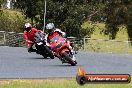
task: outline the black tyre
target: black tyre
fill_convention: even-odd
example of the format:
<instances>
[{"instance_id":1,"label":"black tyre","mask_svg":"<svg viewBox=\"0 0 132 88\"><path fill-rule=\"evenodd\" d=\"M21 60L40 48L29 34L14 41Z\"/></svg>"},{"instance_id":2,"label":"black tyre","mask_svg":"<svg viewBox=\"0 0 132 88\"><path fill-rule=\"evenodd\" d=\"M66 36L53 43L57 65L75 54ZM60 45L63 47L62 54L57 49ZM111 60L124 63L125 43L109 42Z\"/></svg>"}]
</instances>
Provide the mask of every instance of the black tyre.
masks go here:
<instances>
[{"instance_id":1,"label":"black tyre","mask_svg":"<svg viewBox=\"0 0 132 88\"><path fill-rule=\"evenodd\" d=\"M76 76L76 80L78 84L83 85L86 83L86 78L83 76Z\"/></svg>"},{"instance_id":2,"label":"black tyre","mask_svg":"<svg viewBox=\"0 0 132 88\"><path fill-rule=\"evenodd\" d=\"M45 47L46 51L51 59L54 59L54 56L51 50L47 47Z\"/></svg>"},{"instance_id":3,"label":"black tyre","mask_svg":"<svg viewBox=\"0 0 132 88\"><path fill-rule=\"evenodd\" d=\"M47 55L43 54L41 55L45 58L49 57Z\"/></svg>"},{"instance_id":4,"label":"black tyre","mask_svg":"<svg viewBox=\"0 0 132 88\"><path fill-rule=\"evenodd\" d=\"M72 60L69 55L65 52L63 55L63 57L72 65L70 66L74 66L78 63L77 62Z\"/></svg>"}]
</instances>

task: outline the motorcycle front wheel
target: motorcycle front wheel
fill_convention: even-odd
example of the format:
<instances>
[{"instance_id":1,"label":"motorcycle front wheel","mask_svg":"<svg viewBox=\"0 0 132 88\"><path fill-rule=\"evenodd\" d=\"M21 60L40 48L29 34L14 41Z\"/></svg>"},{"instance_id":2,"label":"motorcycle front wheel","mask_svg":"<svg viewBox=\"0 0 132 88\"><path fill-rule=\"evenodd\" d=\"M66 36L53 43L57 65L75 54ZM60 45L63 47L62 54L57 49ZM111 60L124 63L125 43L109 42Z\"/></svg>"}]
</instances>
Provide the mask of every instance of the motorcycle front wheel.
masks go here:
<instances>
[{"instance_id":1,"label":"motorcycle front wheel","mask_svg":"<svg viewBox=\"0 0 132 88\"><path fill-rule=\"evenodd\" d=\"M70 66L76 66L77 62L72 60L70 56L69 57L68 53L64 52L66 53L63 53L63 57L72 65Z\"/></svg>"}]
</instances>

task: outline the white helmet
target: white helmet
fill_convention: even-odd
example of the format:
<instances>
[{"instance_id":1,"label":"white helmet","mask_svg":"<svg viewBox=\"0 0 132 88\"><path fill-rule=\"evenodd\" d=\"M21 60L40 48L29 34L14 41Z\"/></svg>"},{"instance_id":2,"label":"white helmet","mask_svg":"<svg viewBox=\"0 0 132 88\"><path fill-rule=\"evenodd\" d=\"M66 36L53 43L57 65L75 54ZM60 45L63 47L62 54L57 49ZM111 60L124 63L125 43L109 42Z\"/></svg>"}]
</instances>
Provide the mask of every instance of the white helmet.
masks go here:
<instances>
[{"instance_id":1,"label":"white helmet","mask_svg":"<svg viewBox=\"0 0 132 88\"><path fill-rule=\"evenodd\" d=\"M25 28L31 27L33 26L29 23L25 23Z\"/></svg>"},{"instance_id":2,"label":"white helmet","mask_svg":"<svg viewBox=\"0 0 132 88\"><path fill-rule=\"evenodd\" d=\"M33 26L29 23L25 23L24 29L27 31L30 31L32 27Z\"/></svg>"},{"instance_id":3,"label":"white helmet","mask_svg":"<svg viewBox=\"0 0 132 88\"><path fill-rule=\"evenodd\" d=\"M54 29L55 27L53 23L49 23L46 25L46 29Z\"/></svg>"}]
</instances>

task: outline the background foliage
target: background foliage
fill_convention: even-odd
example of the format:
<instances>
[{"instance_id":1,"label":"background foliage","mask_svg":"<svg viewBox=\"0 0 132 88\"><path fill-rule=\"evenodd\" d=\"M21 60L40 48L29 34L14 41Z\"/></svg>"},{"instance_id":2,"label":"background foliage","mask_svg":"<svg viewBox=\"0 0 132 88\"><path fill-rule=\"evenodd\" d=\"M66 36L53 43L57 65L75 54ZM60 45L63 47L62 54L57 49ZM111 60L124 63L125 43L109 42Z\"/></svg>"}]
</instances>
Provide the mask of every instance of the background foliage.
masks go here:
<instances>
[{"instance_id":1,"label":"background foliage","mask_svg":"<svg viewBox=\"0 0 132 88\"><path fill-rule=\"evenodd\" d=\"M19 32L23 32L23 24L26 22L25 17L26 16L22 15L23 14L17 11L5 10L0 10L0 31L7 31L12 32L10 31Z\"/></svg>"},{"instance_id":2,"label":"background foliage","mask_svg":"<svg viewBox=\"0 0 132 88\"><path fill-rule=\"evenodd\" d=\"M86 29L82 27L82 24L86 22L90 22L93 23L97 22L97 23L101 22L105 23L106 28L103 31L104 34L109 36L109 39L115 39L116 37L117 32L119 32L118 26L122 25L126 26L127 31L129 38L128 40L132 40L132 17L131 19L132 13L132 1L130 0L46 0L47 1L47 6L46 23L52 22L54 23L56 27L60 28L67 33L67 36L71 36L80 37L90 36L93 33L94 27L92 29L88 27ZM14 5L14 9L20 9L20 10L24 15L26 17L20 17L22 19L26 18L30 18L31 19L31 23L36 27L40 29L43 29L43 25L44 5L44 0L16 0L15 4ZM4 18L2 14L2 18L7 20L3 20L8 22L7 23L7 24L14 25L7 21L12 21L17 23L22 24L26 21L24 21L20 20L20 23L19 22L19 20L16 20L18 17L18 19L20 18L18 16L14 17L16 18L15 20L8 19L5 19L9 17L10 16L4 15ZM7 30L16 30L15 28L11 28ZM0 4L1 4L3 0L0 0ZM2 29L6 30L8 29L4 28Z\"/></svg>"}]
</instances>

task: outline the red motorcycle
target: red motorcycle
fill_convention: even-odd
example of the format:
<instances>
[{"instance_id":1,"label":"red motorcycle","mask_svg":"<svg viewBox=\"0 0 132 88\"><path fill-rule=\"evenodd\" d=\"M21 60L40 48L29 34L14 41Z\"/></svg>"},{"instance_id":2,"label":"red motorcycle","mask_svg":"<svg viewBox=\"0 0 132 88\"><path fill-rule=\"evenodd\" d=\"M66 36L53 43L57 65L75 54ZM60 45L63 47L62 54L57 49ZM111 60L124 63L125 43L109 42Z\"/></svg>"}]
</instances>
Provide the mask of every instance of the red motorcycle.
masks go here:
<instances>
[{"instance_id":1,"label":"red motorcycle","mask_svg":"<svg viewBox=\"0 0 132 88\"><path fill-rule=\"evenodd\" d=\"M68 63L72 65L73 66L74 66L78 63L77 62L75 58L73 52L75 51L71 48L69 48L70 44L70 41L67 41L67 39L62 37L59 33L56 32L54 33L49 36L49 40L48 43L50 44L52 52L53 51L56 57L57 56L62 62L63 63Z\"/></svg>"}]
</instances>

